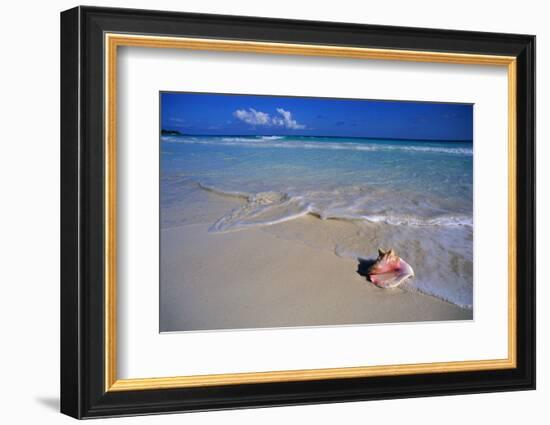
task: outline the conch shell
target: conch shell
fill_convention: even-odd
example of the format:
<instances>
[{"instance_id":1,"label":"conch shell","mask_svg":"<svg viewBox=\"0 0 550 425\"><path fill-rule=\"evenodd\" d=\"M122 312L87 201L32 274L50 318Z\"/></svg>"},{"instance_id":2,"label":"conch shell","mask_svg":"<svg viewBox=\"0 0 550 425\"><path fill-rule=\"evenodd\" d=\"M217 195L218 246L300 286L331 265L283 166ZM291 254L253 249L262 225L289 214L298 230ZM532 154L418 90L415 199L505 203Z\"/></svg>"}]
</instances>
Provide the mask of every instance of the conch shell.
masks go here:
<instances>
[{"instance_id":1,"label":"conch shell","mask_svg":"<svg viewBox=\"0 0 550 425\"><path fill-rule=\"evenodd\" d=\"M367 278L375 285L382 288L394 288L410 277L414 276L414 272L411 266L408 264L397 255L393 249L386 251L386 252L379 248L379 255L376 261L367 271Z\"/></svg>"}]
</instances>

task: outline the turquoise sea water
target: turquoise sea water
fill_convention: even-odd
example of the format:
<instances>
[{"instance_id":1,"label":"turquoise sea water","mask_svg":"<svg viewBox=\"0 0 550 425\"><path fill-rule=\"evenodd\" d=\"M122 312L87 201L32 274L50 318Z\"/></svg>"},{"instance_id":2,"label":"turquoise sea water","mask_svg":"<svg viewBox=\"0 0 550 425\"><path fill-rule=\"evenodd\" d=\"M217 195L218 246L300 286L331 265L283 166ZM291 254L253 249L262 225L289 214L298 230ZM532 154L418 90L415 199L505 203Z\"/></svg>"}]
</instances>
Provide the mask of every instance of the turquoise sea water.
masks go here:
<instances>
[{"instance_id":1,"label":"turquoise sea water","mask_svg":"<svg viewBox=\"0 0 550 425\"><path fill-rule=\"evenodd\" d=\"M375 234L381 246L397 248L402 258L416 260L416 277L409 287L468 308L472 307L473 171L473 148L471 142L450 142L387 140L348 138L257 136L162 136L161 141L161 226L169 227L187 223L191 220L209 223L211 233L237 231L250 227L269 226L309 214L324 220L345 220L357 227L357 239L334 240L334 252L339 255L353 257L371 257L373 252L363 252L362 239ZM194 211L193 217L166 213L175 207L189 201L197 190L243 199L242 206L224 212Z\"/></svg>"}]
</instances>

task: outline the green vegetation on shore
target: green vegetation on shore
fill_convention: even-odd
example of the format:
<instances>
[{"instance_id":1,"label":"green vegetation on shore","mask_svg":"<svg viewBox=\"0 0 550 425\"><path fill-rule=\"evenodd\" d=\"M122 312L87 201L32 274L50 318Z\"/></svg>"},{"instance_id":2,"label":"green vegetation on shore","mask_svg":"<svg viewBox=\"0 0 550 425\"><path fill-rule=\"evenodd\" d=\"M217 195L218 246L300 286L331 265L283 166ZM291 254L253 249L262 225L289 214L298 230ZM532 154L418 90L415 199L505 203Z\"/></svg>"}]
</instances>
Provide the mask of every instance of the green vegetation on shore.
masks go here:
<instances>
[{"instance_id":1,"label":"green vegetation on shore","mask_svg":"<svg viewBox=\"0 0 550 425\"><path fill-rule=\"evenodd\" d=\"M161 131L161 135L182 136L180 135L184 135L182 133L176 130L172 130L162 129Z\"/></svg>"}]
</instances>

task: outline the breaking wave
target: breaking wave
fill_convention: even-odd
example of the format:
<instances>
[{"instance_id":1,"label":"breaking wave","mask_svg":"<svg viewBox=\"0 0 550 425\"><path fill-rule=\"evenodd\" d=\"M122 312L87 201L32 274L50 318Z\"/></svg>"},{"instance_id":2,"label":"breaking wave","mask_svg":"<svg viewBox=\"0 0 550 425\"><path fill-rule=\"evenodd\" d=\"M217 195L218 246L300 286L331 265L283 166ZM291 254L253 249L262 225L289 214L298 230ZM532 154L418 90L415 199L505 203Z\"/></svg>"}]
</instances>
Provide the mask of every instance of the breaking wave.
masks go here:
<instances>
[{"instance_id":1,"label":"breaking wave","mask_svg":"<svg viewBox=\"0 0 550 425\"><path fill-rule=\"evenodd\" d=\"M271 225L291 220L309 214L324 220L366 221L376 223L384 223L394 225L425 226L473 226L472 217L468 215L452 214L431 205L426 205L422 208L415 204L408 205L404 199L399 210L394 210L385 205L384 199L391 204L396 196L385 196L379 192L370 191L353 187L346 190L323 191L287 192L270 191L251 194L221 189L216 187L198 183L199 187L203 190L223 196L227 196L243 199L245 203L224 215L211 225L209 231L213 233L235 231L251 227ZM410 212L420 210L420 214Z\"/></svg>"},{"instance_id":2,"label":"breaking wave","mask_svg":"<svg viewBox=\"0 0 550 425\"><path fill-rule=\"evenodd\" d=\"M473 156L473 150L471 147L459 146L443 146L431 145L432 146L421 145L415 146L410 144L404 145L367 141L357 142L347 141L331 142L329 138L322 141L318 139L289 137L281 136L230 137L201 137L187 136L183 137L171 136L166 136L161 139L169 143L176 143L210 145L236 146L254 148L275 148L298 149L339 150L364 151L389 151L435 153Z\"/></svg>"}]
</instances>

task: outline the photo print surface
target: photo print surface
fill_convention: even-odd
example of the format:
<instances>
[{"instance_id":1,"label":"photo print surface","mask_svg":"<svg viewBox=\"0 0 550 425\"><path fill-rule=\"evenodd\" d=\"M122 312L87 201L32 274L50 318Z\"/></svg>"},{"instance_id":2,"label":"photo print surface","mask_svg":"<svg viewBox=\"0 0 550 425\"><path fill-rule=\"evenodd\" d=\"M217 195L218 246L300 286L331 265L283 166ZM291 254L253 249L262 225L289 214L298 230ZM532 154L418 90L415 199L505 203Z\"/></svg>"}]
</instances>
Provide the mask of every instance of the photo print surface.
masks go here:
<instances>
[{"instance_id":1,"label":"photo print surface","mask_svg":"<svg viewBox=\"0 0 550 425\"><path fill-rule=\"evenodd\" d=\"M168 332L375 324L473 319L473 104L178 92L160 92L160 332Z\"/></svg>"}]
</instances>

